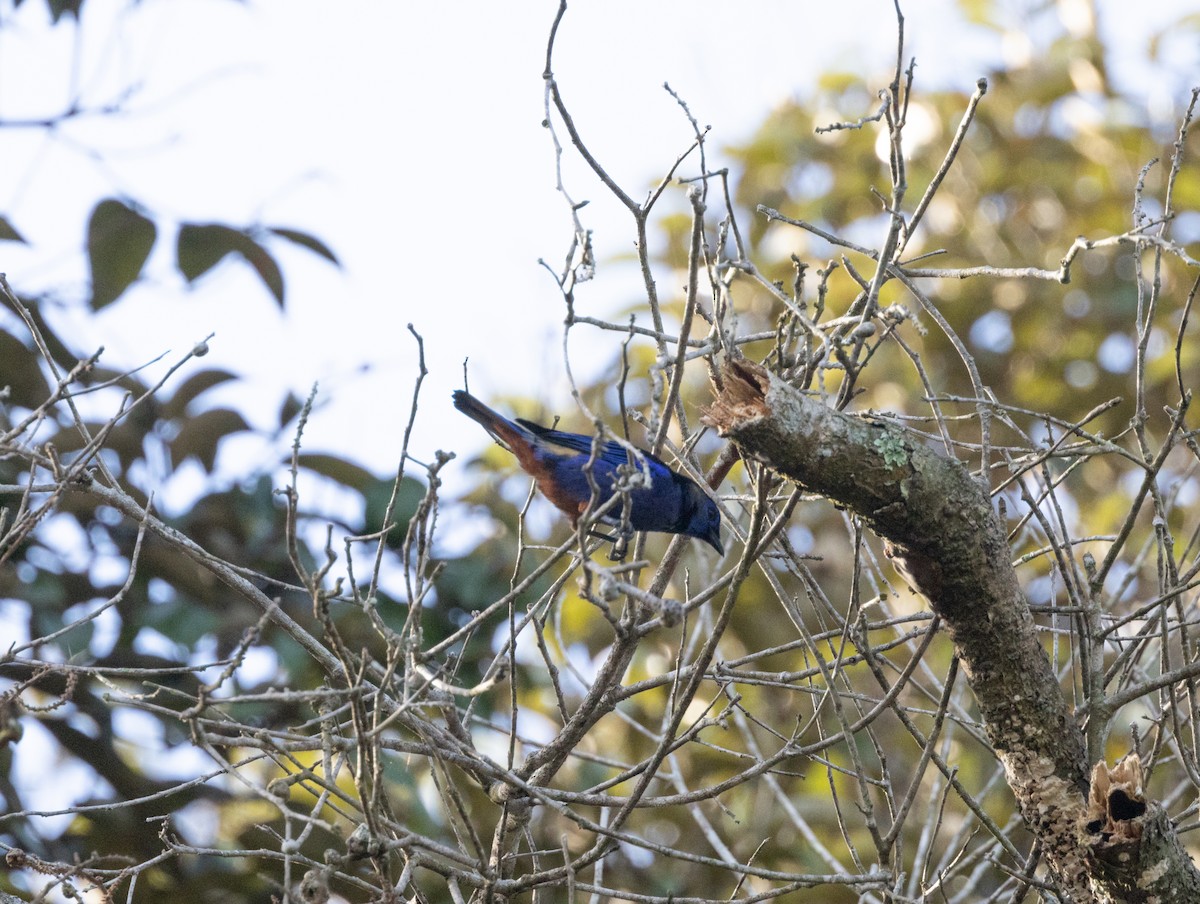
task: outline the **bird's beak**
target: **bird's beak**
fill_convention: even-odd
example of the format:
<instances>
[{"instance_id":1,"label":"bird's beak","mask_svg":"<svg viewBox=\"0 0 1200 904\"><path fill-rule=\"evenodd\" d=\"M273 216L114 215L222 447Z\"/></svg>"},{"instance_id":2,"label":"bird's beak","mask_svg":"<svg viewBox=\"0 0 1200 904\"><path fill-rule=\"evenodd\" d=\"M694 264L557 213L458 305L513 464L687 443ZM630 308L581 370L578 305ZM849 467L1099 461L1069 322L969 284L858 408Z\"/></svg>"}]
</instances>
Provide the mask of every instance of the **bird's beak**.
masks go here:
<instances>
[{"instance_id":1,"label":"bird's beak","mask_svg":"<svg viewBox=\"0 0 1200 904\"><path fill-rule=\"evenodd\" d=\"M720 555L724 556L724 550L719 531L719 526L708 535L703 538L705 542L712 546Z\"/></svg>"}]
</instances>

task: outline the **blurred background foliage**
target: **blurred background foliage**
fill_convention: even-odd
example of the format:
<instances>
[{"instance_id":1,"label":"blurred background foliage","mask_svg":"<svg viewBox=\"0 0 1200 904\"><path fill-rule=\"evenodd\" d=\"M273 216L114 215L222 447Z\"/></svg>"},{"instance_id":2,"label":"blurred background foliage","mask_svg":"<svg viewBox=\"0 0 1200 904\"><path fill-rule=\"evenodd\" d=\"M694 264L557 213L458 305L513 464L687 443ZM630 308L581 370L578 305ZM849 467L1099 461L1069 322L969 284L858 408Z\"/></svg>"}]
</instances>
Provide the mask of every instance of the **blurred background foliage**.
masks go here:
<instances>
[{"instance_id":1,"label":"blurred background foliage","mask_svg":"<svg viewBox=\"0 0 1200 904\"><path fill-rule=\"evenodd\" d=\"M35 531L4 551L0 593L9 641L48 636L76 623L80 612L118 598L110 614L37 646L37 658L156 673L164 712L126 720L109 705L107 683L35 674L20 658L0 662L4 688L31 681L20 720L63 760L82 763L96 776L89 804L146 798L134 807L92 809L53 829L30 820L0 822L0 839L47 862L146 861L160 854L161 819L184 836L215 825L214 847L258 849L282 822L232 785L179 783L182 774L201 770L171 709L197 692L200 676L178 668L228 656L261 614L178 552L148 537L131 584L122 594L138 525L84 497L66 495ZM1076 235L1099 238L1136 227L1132 193L1147 160L1169 158L1175 133L1162 131L1110 81L1105 48L1095 35L1062 35L1022 66L988 74L990 88L956 163L909 248L909 257L940 250L924 267L1056 267ZM1047 414L1072 422L1108 398L1130 395L1138 288L1129 253L1116 247L1078 259L1070 286L1037 280L941 279L934 290L938 307L970 348L995 396L1033 414L1012 416L1028 434L1041 435ZM781 106L741 145L729 149L739 217L759 269L787 287L795 279L791 254L808 264L807 293L839 252L800 230L768 222L754 210L760 203L871 246L885 230L876 189L887 190L874 128L817 135L815 127L873 112L876 72L830 73L795 103ZM298 620L312 619L287 555L283 487L301 399L279 399L277 423L266 439L281 454L231 483L201 482L192 503L161 516L202 548L246 570ZM435 589L420 613L429 646L453 635L472 613L504 595L534 564L528 555L514 573L518 534L556 544L567 538L566 525L521 518L528 484L505 453L491 446L477 459L479 486L459 502L491 525L471 548L437 555ZM254 429L236 408L210 405L206 392L239 376L205 368L199 357L114 427L105 440L105 464L142 500L184 466L211 473L225 443ZM743 862L768 838L755 863L772 869L819 872L825 864L776 807L758 805L750 783L688 815L684 807L649 811L635 827L680 849L705 849L706 823L737 815ZM82 307L118 306L168 226L130 197L98 198L88 224L62 224L85 235L93 283ZM324 240L276 225L203 223L176 229L176 265L186 283L219 266L252 266L276 303L286 307L286 288L273 243L290 242L337 264ZM358 537L381 531L395 475L369 473L347 454L304 454L298 466L337 490L337 506L302 510L305 562L323 562L324 525ZM163 860L137 887L137 902L175 899L265 902L279 892L277 866L268 860L176 857ZM557 783L580 790L613 779L616 761L636 760L654 747L637 723L655 723L671 687L663 682L600 722ZM0 320L0 429L9 430L45 402L57 380L14 311ZM792 537L837 608L849 601L853 540L842 514L818 501L803 501L793 517ZM600 612L549 574L522 596L520 608L549 612L549 637L569 662L597 662L610 638ZM934 177L970 92L925 93L919 74L909 115L909 205ZM840 836L828 795L849 795L846 752L833 749L827 772L810 761L781 764L773 779L828 845ZM326 676L301 649L268 623L256 641L257 667L234 676L233 693L320 687ZM1159 274L1171 311L1154 327L1146 378L1154 412L1176 404L1173 334L1191 278L1170 259ZM650 859L645 851L621 848L609 867L645 894L710 890L725 880L721 868ZM1081 532L1108 533L1125 513L1131 488L1118 464L1099 459L1075 479ZM926 410L916 372L894 346L883 347L852 407L915 414ZM387 536L380 612L403 619L403 534L430 486L425 473L404 478ZM773 595L759 574L746 586L722 654L726 660L781 644L777 612L755 606ZM393 803L422 832L450 835L450 821L430 805L430 768L397 760L388 767ZM93 435L131 397L152 393L142 375L108 369L102 357L85 378L93 391L79 401ZM541 737L558 710L539 660L521 655L513 682L522 732ZM955 766L1001 823L1014 818L986 744L964 732ZM690 745L676 763L694 788L726 780L757 754L729 734L730 749ZM54 316L61 299L22 295L61 374L92 354ZM970 394L960 361L943 334L905 329L934 387ZM473 632L450 647L455 682L469 686L484 674L504 638L502 613L494 637ZM1180 212L1166 233L1183 247L1200 241L1200 167L1183 169L1175 190ZM789 695L748 682L738 686L747 711L812 714L816 689L798 681ZM743 279L734 285L743 331L775 330L781 311L772 296ZM658 219L658 263L666 273L685 269L689 220L669 213ZM87 441L58 408L38 427L38 438L69 460ZM646 645L625 682L653 681L671 667L674 652L666 639ZM349 647L373 648L380 642L354 606L334 606L332 614ZM0 746L0 794L9 813L25 809L25 791L10 780L17 742ZM314 717L305 707L262 700L251 718L264 725L289 725ZM841 269L830 277L826 316L842 314L858 289ZM561 831L575 845L574 825L547 811L534 825L546 848L557 848ZM502 693L470 704L481 724L505 724L509 702ZM617 423L612 383L582 388L590 405ZM1091 429L1118 435L1131 417L1128 404L1106 413ZM803 671L808 665L784 647L755 668ZM465 802L482 827L496 819L496 808L480 790ZM793 900L854 901L857 893L847 887L798 894ZM0 459L0 484L13 487L26 480L20 461ZM315 860L342 841L315 831L303 848ZM1147 198L1162 196L1162 162L1145 174ZM943 673L951 650L940 642L930 652L930 669ZM915 610L923 605L898 585L890 605ZM634 342L633 372L642 374L653 352ZM815 634L832 625L816 605L806 610ZM548 419L514 398L496 404L516 413ZM898 755L888 763L900 787L911 758ZM4 218L0 239L20 242L20 224ZM707 401L699 380L689 386L689 411ZM76 4L49 2L55 21L70 17ZM1182 365L1195 378L1195 343L1187 344ZM910 738L892 724L897 750L914 751ZM10 874L0 876L0 890L22 892ZM734 720L717 693L712 715ZM666 544L652 536L648 556L655 560ZM906 300L893 284L883 301ZM740 465L726 489L742 488ZM771 342L747 351L766 358ZM1145 217L1162 214L1147 199Z\"/></svg>"}]
</instances>

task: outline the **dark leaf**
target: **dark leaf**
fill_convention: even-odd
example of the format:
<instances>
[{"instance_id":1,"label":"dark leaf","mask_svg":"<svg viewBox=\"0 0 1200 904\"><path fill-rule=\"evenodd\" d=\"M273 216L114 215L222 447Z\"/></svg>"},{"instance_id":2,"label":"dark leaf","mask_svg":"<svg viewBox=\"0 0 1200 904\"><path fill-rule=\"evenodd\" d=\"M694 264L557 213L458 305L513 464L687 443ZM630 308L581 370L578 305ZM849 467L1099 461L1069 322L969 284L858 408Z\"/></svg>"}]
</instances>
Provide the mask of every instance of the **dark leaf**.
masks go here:
<instances>
[{"instance_id":1,"label":"dark leaf","mask_svg":"<svg viewBox=\"0 0 1200 904\"><path fill-rule=\"evenodd\" d=\"M311 234L296 230L282 227L269 227L270 232L301 246L324 258L336 266L340 266L340 262L337 257L327 245L319 239Z\"/></svg>"},{"instance_id":2,"label":"dark leaf","mask_svg":"<svg viewBox=\"0 0 1200 904\"><path fill-rule=\"evenodd\" d=\"M330 479L341 485L360 493L364 493L378 480L370 472L358 465L337 456L309 453L300 455L299 464L305 468Z\"/></svg>"},{"instance_id":3,"label":"dark leaf","mask_svg":"<svg viewBox=\"0 0 1200 904\"><path fill-rule=\"evenodd\" d=\"M47 399L50 393L50 387L41 370L40 358L37 354L8 332L0 331L0 387L9 387L11 401L19 406L31 409L35 408Z\"/></svg>"},{"instance_id":4,"label":"dark leaf","mask_svg":"<svg viewBox=\"0 0 1200 904\"><path fill-rule=\"evenodd\" d=\"M220 441L232 434L252 429L241 414L230 409L213 409L191 418L186 418L179 433L171 444L171 457L173 466L177 468L186 458L194 456L199 460L207 472L211 473L215 465L215 459Z\"/></svg>"},{"instance_id":5,"label":"dark leaf","mask_svg":"<svg viewBox=\"0 0 1200 904\"><path fill-rule=\"evenodd\" d=\"M405 477L400 485L391 518L391 527L387 536L387 545L394 549L399 548L402 543L410 521L425 494L425 486L413 478ZM364 491L366 499L365 522L365 532L370 533L382 529L388 503L391 499L395 481L375 479Z\"/></svg>"},{"instance_id":6,"label":"dark leaf","mask_svg":"<svg viewBox=\"0 0 1200 904\"><path fill-rule=\"evenodd\" d=\"M63 370L69 370L78 362L78 355L63 342L52 325L43 317L41 299L24 295L18 297L19 307L13 303L6 293L0 293L0 308L13 311L19 318L30 317L41 335L52 358Z\"/></svg>"},{"instance_id":7,"label":"dark leaf","mask_svg":"<svg viewBox=\"0 0 1200 904\"><path fill-rule=\"evenodd\" d=\"M84 0L47 0L47 7L51 16L52 23L56 24L61 20L63 16L69 16L78 21L80 10Z\"/></svg>"},{"instance_id":8,"label":"dark leaf","mask_svg":"<svg viewBox=\"0 0 1200 904\"><path fill-rule=\"evenodd\" d=\"M235 252L244 253L250 240L244 233L222 224L185 224L180 227L177 239L177 265L185 278L190 284L206 273L227 255Z\"/></svg>"},{"instance_id":9,"label":"dark leaf","mask_svg":"<svg viewBox=\"0 0 1200 904\"><path fill-rule=\"evenodd\" d=\"M106 367L101 364L97 364L83 374L80 380L81 385L88 387L95 386L99 384L111 384L137 396L141 396L148 392L149 387L134 374L124 371ZM154 400L150 397L143 405Z\"/></svg>"},{"instance_id":10,"label":"dark leaf","mask_svg":"<svg viewBox=\"0 0 1200 904\"><path fill-rule=\"evenodd\" d=\"M149 607L145 621L146 626L156 630L182 647L191 648L200 638L216 630L220 626L216 614L188 599L174 599Z\"/></svg>"},{"instance_id":11,"label":"dark leaf","mask_svg":"<svg viewBox=\"0 0 1200 904\"><path fill-rule=\"evenodd\" d=\"M163 407L162 412L165 417L171 418L184 416L189 404L202 394L212 388L238 378L233 372L217 369L212 369L199 372L188 378L176 391L169 401Z\"/></svg>"},{"instance_id":12,"label":"dark leaf","mask_svg":"<svg viewBox=\"0 0 1200 904\"><path fill-rule=\"evenodd\" d=\"M10 220L4 216L0 216L0 241L13 241L27 244L26 240L12 224Z\"/></svg>"},{"instance_id":13,"label":"dark leaf","mask_svg":"<svg viewBox=\"0 0 1200 904\"><path fill-rule=\"evenodd\" d=\"M284 303L284 294L285 290L282 272L277 262L264 247L253 240L249 240L251 248L243 254L247 260L255 269L282 309Z\"/></svg>"},{"instance_id":14,"label":"dark leaf","mask_svg":"<svg viewBox=\"0 0 1200 904\"><path fill-rule=\"evenodd\" d=\"M183 224L177 236L177 265L189 284L206 273L228 255L234 253L239 254L254 268L281 307L284 301L284 284L282 272L270 253L246 232L220 224Z\"/></svg>"},{"instance_id":15,"label":"dark leaf","mask_svg":"<svg viewBox=\"0 0 1200 904\"><path fill-rule=\"evenodd\" d=\"M119 473L125 472L136 462L145 458L145 428L141 425L125 420L107 434L105 449L109 456L116 456L120 466ZM107 424L103 421L85 422L87 435L73 426L60 429L53 439L56 448L67 462L76 458L73 454L80 451L90 443L88 437L93 437L106 428ZM109 465L113 468L112 457L108 457Z\"/></svg>"},{"instance_id":16,"label":"dark leaf","mask_svg":"<svg viewBox=\"0 0 1200 904\"><path fill-rule=\"evenodd\" d=\"M295 418L302 409L303 403L297 395L289 392L282 405L279 412L279 427L283 428Z\"/></svg>"},{"instance_id":17,"label":"dark leaf","mask_svg":"<svg viewBox=\"0 0 1200 904\"><path fill-rule=\"evenodd\" d=\"M99 310L116 300L139 276L154 244L157 230L153 222L123 202L115 199L107 199L98 203L92 213L88 227L87 246L92 278L92 309Z\"/></svg>"}]
</instances>

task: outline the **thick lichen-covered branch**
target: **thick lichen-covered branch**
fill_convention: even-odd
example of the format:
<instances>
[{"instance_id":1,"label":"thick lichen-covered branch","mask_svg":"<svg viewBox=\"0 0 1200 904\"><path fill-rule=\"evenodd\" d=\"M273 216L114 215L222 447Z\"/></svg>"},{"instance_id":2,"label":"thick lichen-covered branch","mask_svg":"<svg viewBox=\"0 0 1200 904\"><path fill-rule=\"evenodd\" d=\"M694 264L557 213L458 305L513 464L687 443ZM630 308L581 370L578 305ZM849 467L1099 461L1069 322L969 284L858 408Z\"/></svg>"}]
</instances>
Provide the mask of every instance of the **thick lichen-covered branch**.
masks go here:
<instances>
[{"instance_id":1,"label":"thick lichen-covered branch","mask_svg":"<svg viewBox=\"0 0 1200 904\"><path fill-rule=\"evenodd\" d=\"M1098 900L1089 889L1088 872L1078 841L1088 785L1084 741L1044 649L1011 563L1005 533L985 490L959 462L939 454L897 424L838 412L807 396L750 362L733 360L724 369L723 387L706 419L737 444L745 457L764 463L801 486L849 508L891 545L914 581L944 620L979 704L991 743L1000 757L1027 824L1037 836L1063 888L1077 901Z\"/></svg>"}]
</instances>

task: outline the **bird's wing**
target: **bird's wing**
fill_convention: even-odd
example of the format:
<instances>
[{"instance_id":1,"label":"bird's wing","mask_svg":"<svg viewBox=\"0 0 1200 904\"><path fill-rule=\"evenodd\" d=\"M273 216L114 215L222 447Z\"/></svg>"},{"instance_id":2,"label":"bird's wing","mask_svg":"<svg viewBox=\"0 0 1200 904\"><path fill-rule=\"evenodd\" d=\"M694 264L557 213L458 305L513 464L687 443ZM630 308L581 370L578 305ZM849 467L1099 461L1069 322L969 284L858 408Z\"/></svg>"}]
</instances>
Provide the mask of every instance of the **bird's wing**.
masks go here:
<instances>
[{"instance_id":1,"label":"bird's wing","mask_svg":"<svg viewBox=\"0 0 1200 904\"><path fill-rule=\"evenodd\" d=\"M535 434L540 441L578 453L590 456L593 448L593 437L585 435L551 429L526 420L518 418L517 423ZM629 460L624 446L614 441L609 441L602 445L597 456L598 460L616 466L627 464ZM647 459L667 467L658 458L650 453L639 450Z\"/></svg>"}]
</instances>

